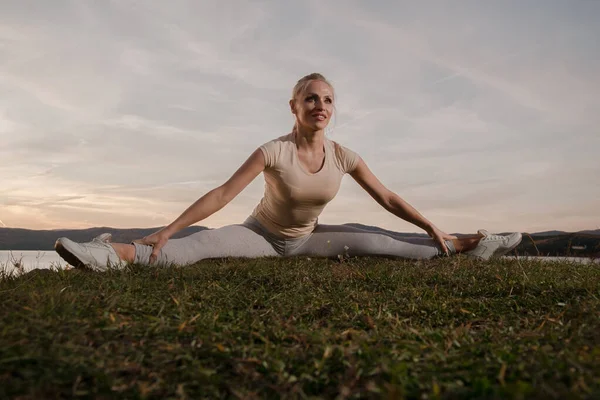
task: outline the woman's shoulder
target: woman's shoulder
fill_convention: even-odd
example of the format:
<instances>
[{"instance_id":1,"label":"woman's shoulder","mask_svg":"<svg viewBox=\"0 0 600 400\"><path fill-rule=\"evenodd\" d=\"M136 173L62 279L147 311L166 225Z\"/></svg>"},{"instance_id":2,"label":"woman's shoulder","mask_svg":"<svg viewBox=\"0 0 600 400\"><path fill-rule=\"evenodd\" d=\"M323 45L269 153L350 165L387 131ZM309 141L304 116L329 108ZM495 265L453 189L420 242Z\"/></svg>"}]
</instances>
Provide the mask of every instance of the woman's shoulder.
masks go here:
<instances>
[{"instance_id":1,"label":"woman's shoulder","mask_svg":"<svg viewBox=\"0 0 600 400\"><path fill-rule=\"evenodd\" d=\"M347 153L356 153L347 147L336 141L330 139L326 139L330 142L330 146L334 149L336 156L342 157Z\"/></svg>"},{"instance_id":2,"label":"woman's shoulder","mask_svg":"<svg viewBox=\"0 0 600 400\"><path fill-rule=\"evenodd\" d=\"M353 171L356 167L358 163L360 158L358 154L352 150L345 146L333 140L329 140L334 150L335 158L338 164L344 172L349 172Z\"/></svg>"},{"instance_id":3,"label":"woman's shoulder","mask_svg":"<svg viewBox=\"0 0 600 400\"><path fill-rule=\"evenodd\" d=\"M259 147L263 153L266 161L266 166L272 166L276 164L280 157L282 153L290 150L286 150L291 146L295 146L291 134L286 134L276 138L275 138L265 143Z\"/></svg>"}]
</instances>

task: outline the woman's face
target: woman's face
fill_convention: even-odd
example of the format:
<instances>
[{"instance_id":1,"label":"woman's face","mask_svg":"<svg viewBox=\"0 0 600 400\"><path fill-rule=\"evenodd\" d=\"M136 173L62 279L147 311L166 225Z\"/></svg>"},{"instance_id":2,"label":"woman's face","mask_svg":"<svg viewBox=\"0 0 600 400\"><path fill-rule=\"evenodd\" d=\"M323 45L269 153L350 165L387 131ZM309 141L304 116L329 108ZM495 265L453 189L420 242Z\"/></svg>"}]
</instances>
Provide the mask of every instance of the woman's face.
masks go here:
<instances>
[{"instance_id":1,"label":"woman's face","mask_svg":"<svg viewBox=\"0 0 600 400\"><path fill-rule=\"evenodd\" d=\"M334 111L333 102L334 101L332 88L327 83L313 79L307 86L303 93L301 93L294 99L290 100L291 112L296 115L299 124L308 129L317 131L325 129Z\"/></svg>"}]
</instances>

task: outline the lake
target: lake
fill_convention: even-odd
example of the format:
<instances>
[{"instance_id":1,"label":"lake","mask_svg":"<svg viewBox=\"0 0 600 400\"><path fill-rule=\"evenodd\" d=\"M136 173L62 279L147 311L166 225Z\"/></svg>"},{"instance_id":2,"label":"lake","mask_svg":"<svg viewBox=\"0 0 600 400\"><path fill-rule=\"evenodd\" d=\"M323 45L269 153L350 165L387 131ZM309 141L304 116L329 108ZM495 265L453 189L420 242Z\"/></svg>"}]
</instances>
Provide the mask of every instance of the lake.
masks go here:
<instances>
[{"instance_id":1,"label":"lake","mask_svg":"<svg viewBox=\"0 0 600 400\"><path fill-rule=\"evenodd\" d=\"M20 260L26 272L30 271L37 268L43 269L54 268L65 268L68 264L54 251L26 251L22 250L6 251L0 250L0 271L4 270L5 272L9 273L15 269L14 262ZM588 258L558 257L527 257L530 259L539 259L545 261L570 261L583 264L596 263L600 264L600 259L592 260ZM505 258L517 258L514 256L508 256Z\"/></svg>"},{"instance_id":2,"label":"lake","mask_svg":"<svg viewBox=\"0 0 600 400\"><path fill-rule=\"evenodd\" d=\"M57 268L63 268L67 266L67 263L54 251L31 251L15 250L13 251L0 251L0 269L9 272L13 270L15 261L20 261L24 267L25 272L38 268L45 269L56 267Z\"/></svg>"}]
</instances>

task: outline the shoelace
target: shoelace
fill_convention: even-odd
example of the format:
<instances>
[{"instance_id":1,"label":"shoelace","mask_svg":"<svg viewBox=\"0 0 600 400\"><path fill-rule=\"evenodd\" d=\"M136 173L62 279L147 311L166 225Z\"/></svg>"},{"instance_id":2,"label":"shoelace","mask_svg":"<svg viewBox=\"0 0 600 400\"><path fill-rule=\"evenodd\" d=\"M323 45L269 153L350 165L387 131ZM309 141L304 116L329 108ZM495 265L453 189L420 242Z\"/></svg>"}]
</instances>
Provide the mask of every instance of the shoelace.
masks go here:
<instances>
[{"instance_id":1,"label":"shoelace","mask_svg":"<svg viewBox=\"0 0 600 400\"><path fill-rule=\"evenodd\" d=\"M94 243L107 243L111 241L112 235L108 234L101 234L101 235L94 237L91 242Z\"/></svg>"},{"instance_id":2,"label":"shoelace","mask_svg":"<svg viewBox=\"0 0 600 400\"><path fill-rule=\"evenodd\" d=\"M489 234L483 239L494 240L505 240L506 238L505 236L494 234Z\"/></svg>"}]
</instances>

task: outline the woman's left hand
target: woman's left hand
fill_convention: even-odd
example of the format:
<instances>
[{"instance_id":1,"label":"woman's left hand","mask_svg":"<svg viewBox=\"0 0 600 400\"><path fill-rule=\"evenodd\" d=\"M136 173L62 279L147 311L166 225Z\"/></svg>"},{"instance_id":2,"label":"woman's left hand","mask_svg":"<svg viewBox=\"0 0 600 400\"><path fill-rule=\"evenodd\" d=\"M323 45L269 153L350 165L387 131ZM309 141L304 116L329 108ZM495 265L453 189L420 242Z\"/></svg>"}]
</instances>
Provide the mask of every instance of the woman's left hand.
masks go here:
<instances>
[{"instance_id":1,"label":"woman's left hand","mask_svg":"<svg viewBox=\"0 0 600 400\"><path fill-rule=\"evenodd\" d=\"M448 240L457 239L457 237L452 235L447 234L435 227L432 227L430 231L427 232L440 246L447 256L448 254L449 256L449 251L446 245L445 241Z\"/></svg>"}]
</instances>

